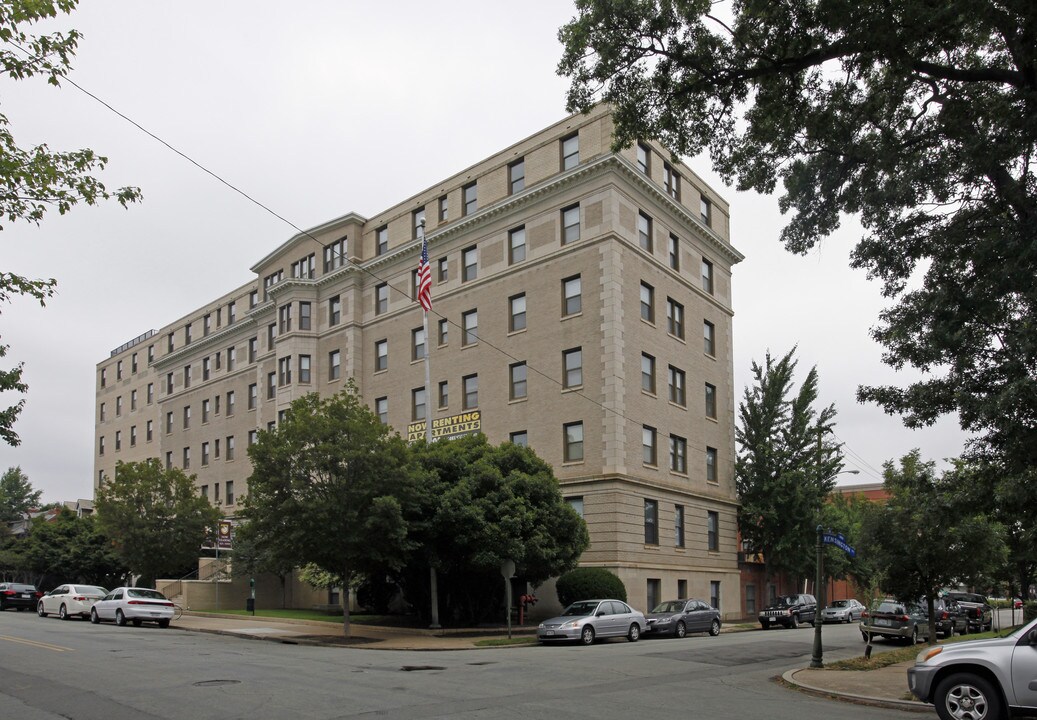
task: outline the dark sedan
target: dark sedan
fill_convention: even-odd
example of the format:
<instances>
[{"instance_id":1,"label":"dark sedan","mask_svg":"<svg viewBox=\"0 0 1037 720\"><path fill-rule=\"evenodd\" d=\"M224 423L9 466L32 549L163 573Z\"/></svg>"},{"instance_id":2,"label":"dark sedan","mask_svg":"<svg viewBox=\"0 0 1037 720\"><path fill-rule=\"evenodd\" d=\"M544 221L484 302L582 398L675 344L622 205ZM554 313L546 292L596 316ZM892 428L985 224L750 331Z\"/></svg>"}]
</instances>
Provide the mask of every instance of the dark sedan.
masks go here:
<instances>
[{"instance_id":1,"label":"dark sedan","mask_svg":"<svg viewBox=\"0 0 1037 720\"><path fill-rule=\"evenodd\" d=\"M646 615L648 626L646 632L652 635L670 635L680 638L685 637L687 633L707 632L714 637L720 633L721 623L719 610L698 599L679 599L662 602Z\"/></svg>"},{"instance_id":2,"label":"dark sedan","mask_svg":"<svg viewBox=\"0 0 1037 720\"><path fill-rule=\"evenodd\" d=\"M28 608L33 610L42 594L35 586L27 584L5 582L0 584L0 612L12 607L18 611L22 611Z\"/></svg>"}]
</instances>

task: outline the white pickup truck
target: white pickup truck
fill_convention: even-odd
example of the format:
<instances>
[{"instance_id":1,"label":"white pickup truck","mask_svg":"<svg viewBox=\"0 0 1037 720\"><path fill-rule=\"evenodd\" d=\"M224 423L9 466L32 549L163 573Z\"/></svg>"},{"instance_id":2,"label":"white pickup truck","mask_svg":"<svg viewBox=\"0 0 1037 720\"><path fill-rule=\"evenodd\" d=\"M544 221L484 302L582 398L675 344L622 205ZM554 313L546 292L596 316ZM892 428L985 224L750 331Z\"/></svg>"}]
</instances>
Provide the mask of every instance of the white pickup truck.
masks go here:
<instances>
[{"instance_id":1,"label":"white pickup truck","mask_svg":"<svg viewBox=\"0 0 1037 720\"><path fill-rule=\"evenodd\" d=\"M933 704L941 720L1004 720L1017 714L1037 714L1037 619L1005 637L949 644L926 649L917 656L915 665L908 669L908 688L921 701Z\"/></svg>"}]
</instances>

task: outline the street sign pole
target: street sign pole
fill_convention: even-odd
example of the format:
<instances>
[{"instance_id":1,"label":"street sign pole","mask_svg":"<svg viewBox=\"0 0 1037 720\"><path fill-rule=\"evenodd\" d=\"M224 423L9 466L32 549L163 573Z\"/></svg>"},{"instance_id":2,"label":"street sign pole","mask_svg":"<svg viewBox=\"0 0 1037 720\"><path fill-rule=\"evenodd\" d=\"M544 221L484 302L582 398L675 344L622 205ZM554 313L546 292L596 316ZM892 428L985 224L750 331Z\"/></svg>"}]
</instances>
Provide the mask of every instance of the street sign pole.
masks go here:
<instances>
[{"instance_id":1,"label":"street sign pole","mask_svg":"<svg viewBox=\"0 0 1037 720\"><path fill-rule=\"evenodd\" d=\"M823 527L819 524L816 529L817 533L816 556L816 575L815 590L817 594L814 618L814 629L813 652L810 664L810 668L823 668L822 631L822 609L825 605L823 579Z\"/></svg>"}]
</instances>

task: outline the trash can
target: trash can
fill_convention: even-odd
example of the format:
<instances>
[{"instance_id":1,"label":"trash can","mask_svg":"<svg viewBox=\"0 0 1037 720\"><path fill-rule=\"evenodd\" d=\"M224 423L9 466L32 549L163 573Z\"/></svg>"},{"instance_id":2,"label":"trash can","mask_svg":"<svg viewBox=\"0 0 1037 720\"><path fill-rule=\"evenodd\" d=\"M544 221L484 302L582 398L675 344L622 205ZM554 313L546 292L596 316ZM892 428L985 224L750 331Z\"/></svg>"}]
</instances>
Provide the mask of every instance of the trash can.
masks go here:
<instances>
[{"instance_id":1,"label":"trash can","mask_svg":"<svg viewBox=\"0 0 1037 720\"><path fill-rule=\"evenodd\" d=\"M254 613L255 609L255 598L246 598L246 611L249 612Z\"/></svg>"}]
</instances>

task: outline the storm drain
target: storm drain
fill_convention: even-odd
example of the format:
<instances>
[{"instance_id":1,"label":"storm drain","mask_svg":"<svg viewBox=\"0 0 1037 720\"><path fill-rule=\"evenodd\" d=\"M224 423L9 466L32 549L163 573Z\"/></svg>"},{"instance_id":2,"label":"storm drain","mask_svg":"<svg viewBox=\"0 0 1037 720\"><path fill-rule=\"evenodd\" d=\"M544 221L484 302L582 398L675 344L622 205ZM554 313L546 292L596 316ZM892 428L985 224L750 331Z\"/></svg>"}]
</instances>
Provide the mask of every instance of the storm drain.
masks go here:
<instances>
[{"instance_id":1,"label":"storm drain","mask_svg":"<svg viewBox=\"0 0 1037 720\"><path fill-rule=\"evenodd\" d=\"M215 680L201 681L193 683L194 686L199 687L212 687L217 686L239 684L240 680L218 679L213 679Z\"/></svg>"},{"instance_id":2,"label":"storm drain","mask_svg":"<svg viewBox=\"0 0 1037 720\"><path fill-rule=\"evenodd\" d=\"M407 665L401 667L401 670L407 672L419 671L440 670L445 670L446 668L441 666L421 665Z\"/></svg>"}]
</instances>

